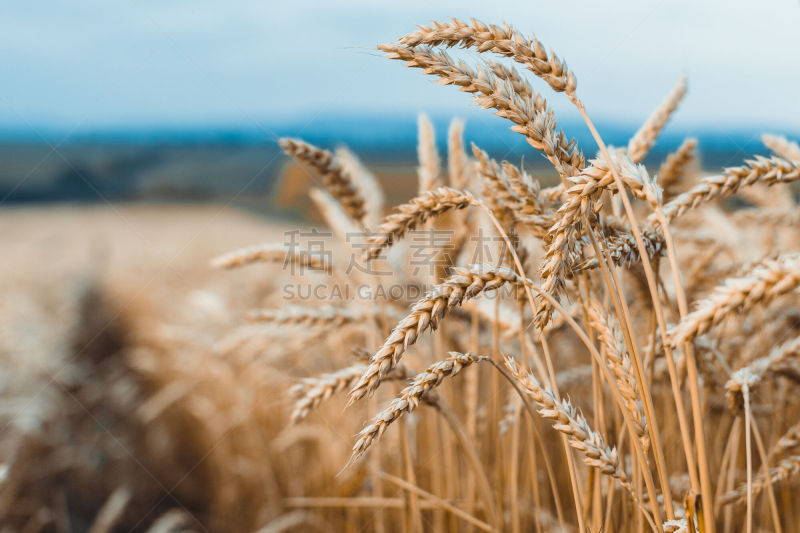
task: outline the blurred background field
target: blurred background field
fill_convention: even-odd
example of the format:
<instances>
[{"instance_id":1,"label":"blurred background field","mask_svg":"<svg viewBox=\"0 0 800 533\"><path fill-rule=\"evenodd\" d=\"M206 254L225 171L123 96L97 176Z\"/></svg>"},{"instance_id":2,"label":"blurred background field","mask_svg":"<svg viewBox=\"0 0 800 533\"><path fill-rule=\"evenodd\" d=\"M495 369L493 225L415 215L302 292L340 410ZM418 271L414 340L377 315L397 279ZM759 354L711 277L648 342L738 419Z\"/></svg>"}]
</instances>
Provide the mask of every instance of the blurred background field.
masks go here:
<instances>
[{"instance_id":1,"label":"blurred background field","mask_svg":"<svg viewBox=\"0 0 800 533\"><path fill-rule=\"evenodd\" d=\"M318 117L261 130L243 128L226 130L200 129L185 131L154 130L101 131L80 135L58 132L8 132L0 135L0 198L5 206L60 203L83 205L117 203L197 203L230 205L270 216L302 218L308 202L306 192L312 176L308 171L294 165L280 151L276 138L296 135L322 147L334 148L343 144L355 152L376 174L389 195L390 205L409 198L415 193L416 151L416 115L412 112L405 117L367 116ZM768 154L755 130L740 128L719 130L669 128L648 159L658 163L688 136L698 137L704 166L711 169L735 164L748 154ZM498 159L522 163L546 183L552 183L556 176L542 155L531 152L523 138L509 131L501 118L491 118L468 121L464 135ZM613 124L600 124L611 144L623 145L636 127ZM442 116L435 120L440 151L445 152L447 125L452 116ZM582 123L567 124L566 131L573 132L581 144L592 143Z\"/></svg>"}]
</instances>

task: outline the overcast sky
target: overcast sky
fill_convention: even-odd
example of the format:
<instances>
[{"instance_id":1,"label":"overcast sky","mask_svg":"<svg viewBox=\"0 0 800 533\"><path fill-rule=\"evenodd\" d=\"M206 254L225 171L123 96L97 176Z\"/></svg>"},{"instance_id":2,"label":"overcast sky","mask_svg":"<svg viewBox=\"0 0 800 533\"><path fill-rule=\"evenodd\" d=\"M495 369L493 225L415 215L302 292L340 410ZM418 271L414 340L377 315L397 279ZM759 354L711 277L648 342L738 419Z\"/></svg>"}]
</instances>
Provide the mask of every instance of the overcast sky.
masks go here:
<instances>
[{"instance_id":1,"label":"overcast sky","mask_svg":"<svg viewBox=\"0 0 800 533\"><path fill-rule=\"evenodd\" d=\"M102 0L31 2L2 2L0 9L0 127L98 128L161 125L183 127L262 123L322 113L429 113L470 115L470 98L452 88L437 87L429 77L381 57L374 49L379 42L388 42L433 19L477 17L487 22L510 21L526 34L532 33L566 60L577 76L579 92L592 115L636 122L644 118L685 72L691 88L676 122L687 124L775 125L774 130L800 130L800 0L728 1L648 0L603 1L407 0L402 2L273 0L216 2L206 0L113 2ZM561 113L572 113L563 95L551 95L547 86L537 80L533 83Z\"/></svg>"}]
</instances>

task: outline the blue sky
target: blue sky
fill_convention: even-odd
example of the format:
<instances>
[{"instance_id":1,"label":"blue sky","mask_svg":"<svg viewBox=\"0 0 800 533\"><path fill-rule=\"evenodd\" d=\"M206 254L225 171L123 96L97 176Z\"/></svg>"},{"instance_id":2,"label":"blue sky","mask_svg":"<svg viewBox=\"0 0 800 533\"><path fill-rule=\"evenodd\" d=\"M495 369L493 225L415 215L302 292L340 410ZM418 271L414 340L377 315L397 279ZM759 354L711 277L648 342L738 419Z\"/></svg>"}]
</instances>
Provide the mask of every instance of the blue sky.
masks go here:
<instances>
[{"instance_id":1,"label":"blue sky","mask_svg":"<svg viewBox=\"0 0 800 533\"><path fill-rule=\"evenodd\" d=\"M250 127L289 119L360 112L372 115L416 113L475 115L468 97L452 88L437 87L430 78L383 58L373 49L377 43L390 41L429 20L474 16L488 22L509 21L554 49L576 73L580 93L591 114L603 119L639 123L684 73L689 77L690 91L675 123L773 127L774 131L800 130L800 0L691 2L682 0L601 2L595 1L406 1L393 3L355 0L319 2L299 1L265 1L213 2L205 0L116 2L85 0L81 2L3 2L0 11L0 128L46 127L83 130L147 126L198 127L238 124ZM562 95L551 95L544 84L535 82L559 114L574 115Z\"/></svg>"}]
</instances>

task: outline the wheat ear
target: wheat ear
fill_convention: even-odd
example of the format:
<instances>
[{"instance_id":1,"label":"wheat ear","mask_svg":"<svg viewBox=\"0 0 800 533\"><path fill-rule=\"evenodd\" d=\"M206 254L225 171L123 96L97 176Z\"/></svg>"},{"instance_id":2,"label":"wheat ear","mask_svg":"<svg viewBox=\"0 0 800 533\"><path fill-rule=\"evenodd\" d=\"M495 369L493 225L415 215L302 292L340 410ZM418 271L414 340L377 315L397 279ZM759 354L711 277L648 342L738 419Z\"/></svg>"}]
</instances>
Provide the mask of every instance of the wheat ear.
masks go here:
<instances>
[{"instance_id":1,"label":"wheat ear","mask_svg":"<svg viewBox=\"0 0 800 533\"><path fill-rule=\"evenodd\" d=\"M695 186L688 191L678 196L663 206L662 211L667 221L671 221L689 210L714 199L727 197L735 193L742 187L749 186L759 183L767 185L773 185L781 183L789 183L800 179L800 161L789 161L778 157L766 158L757 155L754 160L747 160L743 166L727 168L721 174L704 178ZM647 218L647 224L654 225L658 222L654 213Z\"/></svg>"},{"instance_id":2,"label":"wheat ear","mask_svg":"<svg viewBox=\"0 0 800 533\"><path fill-rule=\"evenodd\" d=\"M791 451L800 447L800 423L793 426L782 435L774 446L770 449L768 457L771 463L774 458L780 457Z\"/></svg>"},{"instance_id":3,"label":"wheat ear","mask_svg":"<svg viewBox=\"0 0 800 533\"><path fill-rule=\"evenodd\" d=\"M627 220L611 216L598 216L596 228L602 236L602 244L607 250L612 261L615 265L628 268L641 261L638 245L632 233ZM666 250L663 235L656 229L646 226L642 226L639 228L644 246L650 258L654 258L665 254ZM573 267L576 272L599 267L599 258L591 257ZM589 238L584 235L583 242L589 244Z\"/></svg>"},{"instance_id":4,"label":"wheat ear","mask_svg":"<svg viewBox=\"0 0 800 533\"><path fill-rule=\"evenodd\" d=\"M241 248L219 256L211 261L211 265L218 268L235 268L258 262L271 263L281 263L285 266L289 264L321 270L329 270L330 266L320 254L307 250L297 250L278 244L262 244Z\"/></svg>"},{"instance_id":5,"label":"wheat ear","mask_svg":"<svg viewBox=\"0 0 800 533\"><path fill-rule=\"evenodd\" d=\"M604 352L609 368L614 376L625 406L630 414L636 436L641 440L644 451L649 448L649 437L646 418L644 414L641 400L638 394L637 382L633 372L631 361L624 346L619 329L612 322L610 317L603 311L598 302L592 302L588 309L590 325L596 330L600 341L605 348Z\"/></svg>"},{"instance_id":6,"label":"wheat ear","mask_svg":"<svg viewBox=\"0 0 800 533\"><path fill-rule=\"evenodd\" d=\"M689 314L668 332L671 344L676 347L704 333L736 311L744 312L758 304L765 305L771 300L792 290L800 284L800 254L788 254L775 259L767 259L756 265L744 276L736 278L729 278L706 299L699 302L695 311Z\"/></svg>"},{"instance_id":7,"label":"wheat ear","mask_svg":"<svg viewBox=\"0 0 800 533\"><path fill-rule=\"evenodd\" d=\"M376 312L355 312L350 309L330 306L323 306L318 308L297 306L284 306L278 310L266 309L249 311L248 318L252 321L279 325L312 328L318 328L323 327L332 328L376 318L378 316Z\"/></svg>"},{"instance_id":8,"label":"wheat ear","mask_svg":"<svg viewBox=\"0 0 800 533\"><path fill-rule=\"evenodd\" d=\"M363 455L376 440L383 434L390 424L406 413L412 412L424 398L425 394L430 394L441 383L444 378L454 376L463 368L482 360L489 360L484 356L479 356L469 353L450 352L449 357L430 366L423 372L414 376L407 387L380 412L371 421L357 436L356 442L353 448L353 454L349 462L353 462Z\"/></svg>"},{"instance_id":9,"label":"wheat ear","mask_svg":"<svg viewBox=\"0 0 800 533\"><path fill-rule=\"evenodd\" d=\"M530 398L537 404L539 413L544 418L552 421L556 430L566 435L569 444L583 454L585 463L589 466L599 469L602 473L616 479L630 494L635 495L633 488L627 475L621 466L617 450L608 446L602 436L597 432L591 429L583 416L572 405L568 400L559 400L549 388L541 385L533 374L523 371L512 357L506 357L505 364L509 371Z\"/></svg>"},{"instance_id":10,"label":"wheat ear","mask_svg":"<svg viewBox=\"0 0 800 533\"><path fill-rule=\"evenodd\" d=\"M495 160L489 157L487 153L481 150L473 143L472 150L477 162L478 169L483 179L484 190L482 195L483 201L492 211L504 227L509 228L515 223L515 212L520 201L510 189L505 175Z\"/></svg>"},{"instance_id":11,"label":"wheat ear","mask_svg":"<svg viewBox=\"0 0 800 533\"><path fill-rule=\"evenodd\" d=\"M583 216L595 213L601 208L600 195L605 190L616 191L615 180L605 159L597 159L579 175L568 179L571 185L567 191L568 199L562 204L557 213L557 220L549 232L545 259L540 268L540 274L543 280L542 289L555 297L561 296L566 279L572 276L573 266L579 263L580 259L578 235ZM657 186L653 183L643 166L633 164L631 160L619 152L615 152L612 162L620 171L623 181L637 198L645 199L652 204L657 204L660 200ZM541 329L546 325L552 314L551 305L541 298L536 318L537 326Z\"/></svg>"},{"instance_id":12,"label":"wheat ear","mask_svg":"<svg viewBox=\"0 0 800 533\"><path fill-rule=\"evenodd\" d=\"M445 53L428 48L416 48L394 45L380 45L379 49L386 52L388 58L402 60L410 67L422 69L425 73L439 77L440 83L456 85L462 91L475 94L475 103L486 109L495 109L497 115L509 120L515 125L510 129L525 136L528 142L536 149L544 152L563 177L574 175L584 167L584 159L574 140L569 140L563 131L557 129L555 117L543 98L532 90L514 69L499 69L496 64L490 63L473 70L463 62L456 62Z\"/></svg>"},{"instance_id":13,"label":"wheat ear","mask_svg":"<svg viewBox=\"0 0 800 533\"><path fill-rule=\"evenodd\" d=\"M467 23L453 18L450 22L433 22L431 27L420 26L418 30L401 38L398 42L406 46L415 47L421 45L444 45L448 47L458 46L475 49L479 52L491 52L510 58L523 65L536 75L548 83L555 92L566 92L569 96L575 93L577 82L575 77L569 70L566 64L553 53L548 54L543 45L534 37L527 39L509 25L488 25L474 19Z\"/></svg>"},{"instance_id":14,"label":"wheat ear","mask_svg":"<svg viewBox=\"0 0 800 533\"><path fill-rule=\"evenodd\" d=\"M788 140L786 137L777 135L763 134L761 139L765 146L778 156L788 160L800 161L800 145L796 142Z\"/></svg>"},{"instance_id":15,"label":"wheat ear","mask_svg":"<svg viewBox=\"0 0 800 533\"><path fill-rule=\"evenodd\" d=\"M787 359L794 358L800 355L800 337L797 337L775 348L766 356L756 359L746 366L737 371L725 385L726 391L732 410L736 413L740 412L743 405L742 393L745 382L752 391L766 375L780 367Z\"/></svg>"},{"instance_id":16,"label":"wheat ear","mask_svg":"<svg viewBox=\"0 0 800 533\"><path fill-rule=\"evenodd\" d=\"M741 222L758 225L772 225L793 227L800 224L800 212L797 208L783 209L771 207L769 208L760 208L742 209L732 213L732 218Z\"/></svg>"},{"instance_id":17,"label":"wheat ear","mask_svg":"<svg viewBox=\"0 0 800 533\"><path fill-rule=\"evenodd\" d=\"M773 485L784 481L800 472L800 455L792 455L783 460L776 466L770 469L768 478L762 470L752 479L752 493L753 497L759 494L769 485ZM746 500L748 492L747 483L742 483L739 487L723 495L719 502L724 505L735 503L742 503Z\"/></svg>"},{"instance_id":18,"label":"wheat ear","mask_svg":"<svg viewBox=\"0 0 800 533\"><path fill-rule=\"evenodd\" d=\"M448 310L460 305L462 301L473 298L480 294L495 290L506 284L517 284L529 282L521 279L514 271L507 268L488 265L474 265L468 268L455 268L452 276L432 289L412 307L410 313L397 324L380 349L372 356L369 366L359 381L352 389L350 395L351 403L373 392L390 370L396 366L407 348L415 343L419 335L429 328L435 329Z\"/></svg>"},{"instance_id":19,"label":"wheat ear","mask_svg":"<svg viewBox=\"0 0 800 533\"><path fill-rule=\"evenodd\" d=\"M335 158L340 164L345 174L351 177L356 189L360 191L364 199L365 216L364 221L368 227L375 227L380 221L384 214L385 195L382 188L374 174L370 171L366 167L358 157L346 147L342 146L336 149Z\"/></svg>"},{"instance_id":20,"label":"wheat ear","mask_svg":"<svg viewBox=\"0 0 800 533\"><path fill-rule=\"evenodd\" d=\"M289 390L289 395L296 399L290 421L295 424L306 418L323 403L338 393L349 389L354 384L367 368L365 364L358 363L334 372L303 379ZM386 379L408 379L411 375L410 371L406 366L401 364L392 370Z\"/></svg>"},{"instance_id":21,"label":"wheat ear","mask_svg":"<svg viewBox=\"0 0 800 533\"><path fill-rule=\"evenodd\" d=\"M441 160L436 146L435 133L433 125L427 115L423 113L418 116L418 143L417 150L419 166L418 167L419 193L435 189L441 186Z\"/></svg>"},{"instance_id":22,"label":"wheat ear","mask_svg":"<svg viewBox=\"0 0 800 533\"><path fill-rule=\"evenodd\" d=\"M314 204L317 208L328 226L339 241L349 247L348 235L361 234L362 232L340 203L329 193L325 190L320 188L312 188L309 192L309 196Z\"/></svg>"},{"instance_id":23,"label":"wheat ear","mask_svg":"<svg viewBox=\"0 0 800 533\"><path fill-rule=\"evenodd\" d=\"M386 217L375 233L370 238L364 254L366 260L376 259L384 249L390 246L407 232L426 222L429 218L434 217L453 209L462 209L469 206L475 206L479 203L470 192L457 190L446 187L441 187L434 190L424 192L407 203L397 207L394 212Z\"/></svg>"},{"instance_id":24,"label":"wheat ear","mask_svg":"<svg viewBox=\"0 0 800 533\"><path fill-rule=\"evenodd\" d=\"M529 183L530 178L524 175L513 165L507 162L503 162L502 167L485 152L481 150L473 143L472 149L478 163L479 172L484 179L484 201L492 210L504 226L510 227L518 223L523 224L538 238L544 238L555 221L551 213L545 214L546 207L540 196L540 189L537 183Z\"/></svg>"},{"instance_id":25,"label":"wheat ear","mask_svg":"<svg viewBox=\"0 0 800 533\"><path fill-rule=\"evenodd\" d=\"M665 521L662 526L665 533L689 533L688 524L685 518L675 519Z\"/></svg>"},{"instance_id":26,"label":"wheat ear","mask_svg":"<svg viewBox=\"0 0 800 533\"><path fill-rule=\"evenodd\" d=\"M507 161L502 161L502 168L508 180L509 186L520 201L517 207L523 215L540 215L548 211L549 206L547 201L543 196L540 183L525 172L521 170L514 165Z\"/></svg>"},{"instance_id":27,"label":"wheat ear","mask_svg":"<svg viewBox=\"0 0 800 533\"><path fill-rule=\"evenodd\" d=\"M659 183L663 190L665 198L673 196L673 192L685 174L686 168L696 157L697 140L693 138L686 138L676 151L668 155L660 167L657 174Z\"/></svg>"},{"instance_id":28,"label":"wheat ear","mask_svg":"<svg viewBox=\"0 0 800 533\"><path fill-rule=\"evenodd\" d=\"M449 186L458 189L465 190L472 181L473 167L465 150L463 138L464 132L464 122L458 119L453 119L448 129L448 178Z\"/></svg>"},{"instance_id":29,"label":"wheat ear","mask_svg":"<svg viewBox=\"0 0 800 533\"><path fill-rule=\"evenodd\" d=\"M676 84L666 98L634 135L629 141L627 150L630 157L633 161L637 163L643 160L654 144L661 131L677 108L686 93L686 78L682 77Z\"/></svg>"},{"instance_id":30,"label":"wheat ear","mask_svg":"<svg viewBox=\"0 0 800 533\"><path fill-rule=\"evenodd\" d=\"M361 224L365 215L364 204L364 199L354 185L352 178L344 172L343 168L335 159L330 151L322 149L298 139L282 138L279 143L284 152L301 162L313 167L319 174L325 186L331 194L343 207L349 216L357 223Z\"/></svg>"}]
</instances>

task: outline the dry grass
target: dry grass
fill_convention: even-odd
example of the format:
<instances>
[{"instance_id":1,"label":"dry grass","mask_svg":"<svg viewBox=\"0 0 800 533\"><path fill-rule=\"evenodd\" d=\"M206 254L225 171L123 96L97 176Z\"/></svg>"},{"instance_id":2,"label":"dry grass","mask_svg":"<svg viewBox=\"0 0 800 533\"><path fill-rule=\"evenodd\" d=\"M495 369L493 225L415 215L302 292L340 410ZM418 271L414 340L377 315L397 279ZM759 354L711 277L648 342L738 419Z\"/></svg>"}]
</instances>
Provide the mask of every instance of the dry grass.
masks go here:
<instances>
[{"instance_id":1,"label":"dry grass","mask_svg":"<svg viewBox=\"0 0 800 533\"><path fill-rule=\"evenodd\" d=\"M289 250L283 243L236 249L250 242L278 239L278 231L250 221L229 224L213 219L169 240L163 220L132 223L135 248L99 250L95 256L48 236L48 224L34 213L29 238L7 243L7 252L52 286L33 297L19 288L28 277L8 271L1 350L7 363L0 509L11 530L403 531L795 531L800 519L795 503L800 496L800 410L797 406L800 264L792 183L800 178L796 142L768 135L763 140L774 153L704 177L693 163L698 143L690 138L653 173L641 164L687 91L682 79L624 148L607 148L579 97L576 76L552 51L510 27L452 21L421 28L380 50L461 90L502 117L552 164L562 184L546 189L523 166L495 160L477 146L467 155L459 121L449 128L447 158L437 154L431 122L421 117L417 195L388 214L374 176L346 149L333 153L296 140L282 140L284 150L319 173L323 187L310 193L332 234L330 259L321 260L311 245ZM597 143L598 155L587 162L580 147L563 133L535 85L541 83L574 103ZM448 241L431 241L421 263L414 239L434 228L452 230ZM480 58L474 66L452 60L442 48L467 47ZM98 264L89 277L68 278L64 265L77 257L76 271ZM737 194L756 209L735 212L722 200ZM130 257L151 258L146 276L130 266ZM512 61L539 79L531 79L496 59ZM235 272L209 272L209 257L217 267L243 267ZM8 222L18 224L24 213L5 213ZM57 254L61 263L55 277L51 258Z\"/></svg>"}]
</instances>

